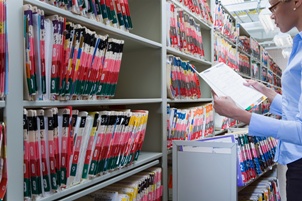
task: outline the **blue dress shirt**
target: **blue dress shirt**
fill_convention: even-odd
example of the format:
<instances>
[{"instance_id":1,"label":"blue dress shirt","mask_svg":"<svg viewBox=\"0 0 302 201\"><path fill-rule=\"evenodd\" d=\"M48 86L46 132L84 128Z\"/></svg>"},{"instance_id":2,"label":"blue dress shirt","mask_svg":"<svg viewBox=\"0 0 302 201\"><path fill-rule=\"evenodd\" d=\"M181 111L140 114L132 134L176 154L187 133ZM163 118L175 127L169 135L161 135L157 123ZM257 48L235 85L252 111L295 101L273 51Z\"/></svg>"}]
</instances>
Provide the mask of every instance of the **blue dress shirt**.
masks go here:
<instances>
[{"instance_id":1,"label":"blue dress shirt","mask_svg":"<svg viewBox=\"0 0 302 201\"><path fill-rule=\"evenodd\" d=\"M276 119L253 113L251 119L249 126L249 135L262 136L266 137L270 136L278 139L278 143L276 151L275 160L277 162L284 165L302 158L302 78L301 80L302 72L302 31L294 37L292 51L286 69L283 71L281 80L282 84L282 97L279 93L271 103L270 110L271 114L276 114L282 116L281 120Z\"/></svg>"}]
</instances>

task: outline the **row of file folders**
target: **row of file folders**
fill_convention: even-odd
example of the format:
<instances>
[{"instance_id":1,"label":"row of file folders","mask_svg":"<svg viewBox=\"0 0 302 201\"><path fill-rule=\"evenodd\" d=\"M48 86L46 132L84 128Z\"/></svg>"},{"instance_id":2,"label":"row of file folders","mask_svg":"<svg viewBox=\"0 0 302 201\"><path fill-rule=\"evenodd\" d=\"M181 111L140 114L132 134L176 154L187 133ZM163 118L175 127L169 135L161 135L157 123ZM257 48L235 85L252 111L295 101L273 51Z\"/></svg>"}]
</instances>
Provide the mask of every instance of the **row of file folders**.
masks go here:
<instances>
[{"instance_id":1,"label":"row of file folders","mask_svg":"<svg viewBox=\"0 0 302 201\"><path fill-rule=\"evenodd\" d=\"M125 179L94 192L81 198L75 201L94 201L98 200L107 201L161 201L163 188L161 181L162 179L162 169L159 167L151 167L141 172L129 177Z\"/></svg>"},{"instance_id":2,"label":"row of file folders","mask_svg":"<svg viewBox=\"0 0 302 201\"><path fill-rule=\"evenodd\" d=\"M188 10L199 19L203 20L206 23L210 25L213 23L212 15L211 12L209 4L206 0L176 0L176 2L178 2L184 7ZM181 9L176 9L179 10L183 10ZM170 6L170 4L167 5Z\"/></svg>"},{"instance_id":3,"label":"row of file folders","mask_svg":"<svg viewBox=\"0 0 302 201\"><path fill-rule=\"evenodd\" d=\"M167 18L166 16L167 24L167 44L168 46L178 50L187 54L192 55L198 58L202 58L205 56L203 43L203 39L201 29L201 25L188 13L184 9L180 8L171 2L167 1L166 4ZM202 0L194 0L194 6L192 1L185 1L183 2L188 8L189 6L188 2L192 2L190 8L196 8L191 10L199 12L200 18L212 25L212 19L210 10L207 2Z\"/></svg>"},{"instance_id":4,"label":"row of file folders","mask_svg":"<svg viewBox=\"0 0 302 201\"><path fill-rule=\"evenodd\" d=\"M280 191L279 186L279 182L277 178L275 177L263 177L260 181L256 182L255 182L251 184L243 190L239 192L238 197L238 201L281 201Z\"/></svg>"},{"instance_id":5,"label":"row of file folders","mask_svg":"<svg viewBox=\"0 0 302 201\"><path fill-rule=\"evenodd\" d=\"M239 179L238 185L242 186L256 178L262 174L270 168L274 163L273 158L274 160L276 146L277 144L275 138L268 138L253 136L249 136L246 134L243 134L236 136L236 139L238 144L239 154L238 152L239 158L239 165L241 173L241 177Z\"/></svg>"},{"instance_id":6,"label":"row of file folders","mask_svg":"<svg viewBox=\"0 0 302 201\"><path fill-rule=\"evenodd\" d=\"M7 81L8 81L7 77L8 67L8 53L7 34L7 22L6 15L6 0L1 0L0 3L0 99L4 99L5 95L7 92Z\"/></svg>"},{"instance_id":7,"label":"row of file folders","mask_svg":"<svg viewBox=\"0 0 302 201\"><path fill-rule=\"evenodd\" d=\"M0 122L0 201L2 201L4 200L7 188L8 177L7 172L7 159L6 155L7 141L6 143L7 137L6 130L6 126L4 122Z\"/></svg>"},{"instance_id":8,"label":"row of file folders","mask_svg":"<svg viewBox=\"0 0 302 201\"><path fill-rule=\"evenodd\" d=\"M8 80L6 76L7 76L8 68L8 51L7 36L6 5L6 0L2 0L1 2L0 0L0 99L4 99L6 92L7 94L7 88L6 90ZM0 124L0 200L4 200L5 194L6 194L7 184L7 173L6 152L6 132L5 125L2 121Z\"/></svg>"},{"instance_id":9,"label":"row of file folders","mask_svg":"<svg viewBox=\"0 0 302 201\"><path fill-rule=\"evenodd\" d=\"M167 86L167 94L168 98L175 99L198 99L202 97L202 93L200 88L200 84L199 77L196 72L191 68L194 68L195 70L195 66L189 62L181 59L182 58L172 55L168 55L167 57L166 64Z\"/></svg>"},{"instance_id":10,"label":"row of file folders","mask_svg":"<svg viewBox=\"0 0 302 201\"><path fill-rule=\"evenodd\" d=\"M86 17L89 19L111 26L121 29L125 31L128 31L133 28L132 22L130 14L130 9L129 5L128 0L88 0L84 1L62 0L39 0L41 1L68 11L72 12L72 13Z\"/></svg>"},{"instance_id":11,"label":"row of file folders","mask_svg":"<svg viewBox=\"0 0 302 201\"><path fill-rule=\"evenodd\" d=\"M214 118L213 103L206 103L204 104L199 104L196 106L182 108L178 108L168 105L167 112L167 146L170 150L173 144L173 140L195 140L203 138L213 134L214 130Z\"/></svg>"},{"instance_id":12,"label":"row of file folders","mask_svg":"<svg viewBox=\"0 0 302 201\"><path fill-rule=\"evenodd\" d=\"M94 112L80 111L71 107L66 108L30 109L24 109L24 182L24 197L29 199L42 197L46 197L52 194L80 183L131 164L138 159L142 146L144 140L148 116L148 110L142 110L98 111Z\"/></svg>"},{"instance_id":13,"label":"row of file folders","mask_svg":"<svg viewBox=\"0 0 302 201\"><path fill-rule=\"evenodd\" d=\"M99 99L113 97L115 93L121 65L124 41L112 38L107 35L101 35L83 26L68 21L63 17L56 15L46 17L43 10L38 9L38 8L27 3L24 7L24 38L25 50L24 79L26 88L25 93L25 99L30 100L54 100Z\"/></svg>"}]
</instances>

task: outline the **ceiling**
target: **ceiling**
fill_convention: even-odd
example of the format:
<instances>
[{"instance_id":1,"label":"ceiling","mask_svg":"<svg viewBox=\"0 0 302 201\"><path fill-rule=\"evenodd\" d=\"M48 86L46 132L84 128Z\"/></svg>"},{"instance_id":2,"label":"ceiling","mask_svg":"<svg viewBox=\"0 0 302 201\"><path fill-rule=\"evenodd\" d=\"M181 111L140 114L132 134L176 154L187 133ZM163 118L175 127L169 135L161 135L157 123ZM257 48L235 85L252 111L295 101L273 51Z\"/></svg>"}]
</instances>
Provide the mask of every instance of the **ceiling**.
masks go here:
<instances>
[{"instance_id":1,"label":"ceiling","mask_svg":"<svg viewBox=\"0 0 302 201\"><path fill-rule=\"evenodd\" d=\"M262 10L266 9L269 13L268 9L267 9L270 5L268 0L221 0L221 4L225 7L232 16L235 17L237 22L241 24L243 28L247 31L250 36L254 38L267 49L274 49L279 48L275 46L273 41L273 37L280 32L277 28L275 31L266 32L259 20L259 15ZM298 33L296 29L294 29L288 32L292 37Z\"/></svg>"}]
</instances>

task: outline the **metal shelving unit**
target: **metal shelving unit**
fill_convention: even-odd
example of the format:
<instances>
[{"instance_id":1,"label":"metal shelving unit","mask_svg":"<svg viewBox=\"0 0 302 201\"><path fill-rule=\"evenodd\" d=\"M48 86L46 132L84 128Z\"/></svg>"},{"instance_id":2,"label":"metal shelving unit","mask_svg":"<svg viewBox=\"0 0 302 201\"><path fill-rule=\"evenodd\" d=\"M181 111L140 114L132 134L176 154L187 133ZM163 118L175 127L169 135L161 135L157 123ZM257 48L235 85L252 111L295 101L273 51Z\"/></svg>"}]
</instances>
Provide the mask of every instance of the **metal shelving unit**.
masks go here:
<instances>
[{"instance_id":1,"label":"metal shelving unit","mask_svg":"<svg viewBox=\"0 0 302 201\"><path fill-rule=\"evenodd\" d=\"M96 108L100 106L110 106L125 105L132 109L146 109L150 111L145 141L143 147L143 153L139 156L139 160L132 165L100 177L53 195L42 200L71 200L90 193L152 166L159 166L163 168L163 201L168 200L168 155L173 152L167 150L167 105L171 103L176 104L192 104L208 102L213 102L210 88L201 80L203 98L196 100L172 100L167 98L166 79L166 58L168 54L174 54L192 62L198 71L202 71L212 65L214 52L213 48L214 28L206 23L175 0L171 1L183 9L201 25L206 56L201 59L183 53L167 46L166 0L129 0L133 22L135 28L129 32L114 28L58 8L37 0L7 0L7 22L9 56L9 92L5 101L0 101L0 107L4 109L4 116L7 127L7 149L8 183L6 200L11 201L23 200L23 108L60 107L68 106ZM97 100L45 101L28 101L23 99L23 46L24 42L23 35L23 4L31 4L45 11L47 15L57 14L97 32L107 34L111 37L125 40L125 44L119 81L114 99ZM211 8L215 2L211 0Z\"/></svg>"},{"instance_id":2,"label":"metal shelving unit","mask_svg":"<svg viewBox=\"0 0 302 201\"><path fill-rule=\"evenodd\" d=\"M23 200L23 108L65 107L66 106L71 106L75 108L88 108L96 109L100 107L104 107L125 106L130 109L145 109L149 111L148 123L143 146L142 151L137 160L132 164L68 188L47 197L39 198L39 200L73 200L107 186L125 178L154 166L159 166L163 168L163 185L167 186L167 160L165 136L166 126L165 120L166 109L165 105L167 101L165 90L165 59L166 51L164 34L163 32L165 25L160 22L165 21L165 15L161 15L165 10L165 1L161 0L149 1L129 0L131 11L131 15L135 28L129 32L112 27L72 13L38 0L10 0L5 2L7 3L7 24L9 51L9 92L5 101L0 101L0 107L4 109L4 117L7 127L7 152L8 180L6 200L10 201ZM108 34L110 37L120 39L125 41L123 53L122 65L115 97L111 99L97 100L42 101L28 101L23 98L23 62L24 48L23 29L24 25L23 18L23 4L30 4L44 10L47 16L55 14L65 17L69 21L80 24L100 34ZM164 201L167 197L167 190L163 190ZM150 29L146 29L146 24L150 25ZM147 11L141 14L140 10ZM162 28L157 26L162 24Z\"/></svg>"}]
</instances>

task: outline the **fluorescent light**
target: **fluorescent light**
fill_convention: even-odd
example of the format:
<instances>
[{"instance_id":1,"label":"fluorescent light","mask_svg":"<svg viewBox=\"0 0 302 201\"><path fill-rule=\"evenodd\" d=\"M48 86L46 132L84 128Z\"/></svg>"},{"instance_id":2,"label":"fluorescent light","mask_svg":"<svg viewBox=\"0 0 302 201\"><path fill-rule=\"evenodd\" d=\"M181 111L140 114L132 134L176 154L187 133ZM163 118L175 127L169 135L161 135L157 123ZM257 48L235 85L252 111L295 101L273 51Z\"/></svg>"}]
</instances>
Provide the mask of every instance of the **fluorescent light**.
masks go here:
<instances>
[{"instance_id":1,"label":"fluorescent light","mask_svg":"<svg viewBox=\"0 0 302 201\"><path fill-rule=\"evenodd\" d=\"M262 10L261 11L259 14L259 20L263 27L266 33L272 32L273 31L277 31L278 29L275 24L274 22L275 21L271 19L271 13L267 8Z\"/></svg>"},{"instance_id":2,"label":"fluorescent light","mask_svg":"<svg viewBox=\"0 0 302 201\"><path fill-rule=\"evenodd\" d=\"M282 54L285 59L289 58L292 50L292 48L286 48L282 50Z\"/></svg>"},{"instance_id":3,"label":"fluorescent light","mask_svg":"<svg viewBox=\"0 0 302 201\"><path fill-rule=\"evenodd\" d=\"M222 1L221 1L223 6L230 12L236 12L249 10L260 9L265 8L269 6L268 0L261 0L260 2L256 1L241 1L236 3L232 1L226 0Z\"/></svg>"},{"instance_id":4,"label":"fluorescent light","mask_svg":"<svg viewBox=\"0 0 302 201\"><path fill-rule=\"evenodd\" d=\"M243 0L221 0L222 5L227 5L241 3L245 1Z\"/></svg>"},{"instance_id":5,"label":"fluorescent light","mask_svg":"<svg viewBox=\"0 0 302 201\"><path fill-rule=\"evenodd\" d=\"M293 44L293 40L291 36L287 33L278 33L278 34L274 36L273 40L276 45L276 46L281 47L291 47Z\"/></svg>"}]
</instances>

